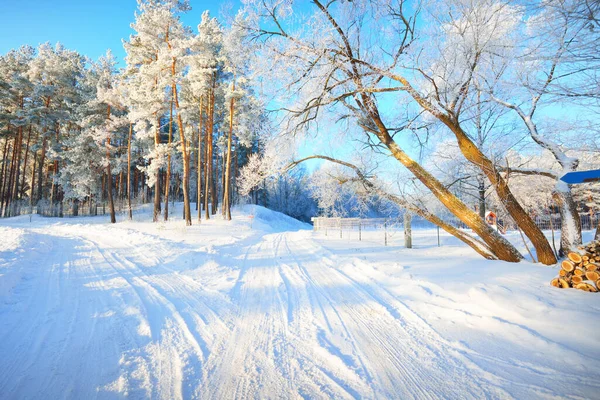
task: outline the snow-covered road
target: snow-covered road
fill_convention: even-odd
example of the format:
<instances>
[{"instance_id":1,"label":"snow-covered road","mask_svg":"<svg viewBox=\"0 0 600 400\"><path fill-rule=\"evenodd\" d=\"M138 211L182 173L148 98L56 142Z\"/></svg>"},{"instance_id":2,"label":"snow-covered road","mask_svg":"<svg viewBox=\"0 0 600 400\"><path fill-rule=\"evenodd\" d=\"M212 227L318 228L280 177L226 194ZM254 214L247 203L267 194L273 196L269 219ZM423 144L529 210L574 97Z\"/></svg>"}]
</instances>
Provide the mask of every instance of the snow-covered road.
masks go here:
<instances>
[{"instance_id":1,"label":"snow-covered road","mask_svg":"<svg viewBox=\"0 0 600 400\"><path fill-rule=\"evenodd\" d=\"M493 307L463 304L459 295L405 275L386 274L386 262L369 260L368 246L354 250L350 244L338 243L335 249L309 231L251 230L242 227L227 231L224 224L198 227L191 236L180 227L157 229L149 223L108 225L95 223L58 223L40 219L31 224L21 222L0 226L0 373L0 398L209 398L488 398L566 396L590 397L600 392L598 360L600 346L583 337L586 332L572 334L587 352L546 337L549 328L542 334L523 322L522 339L532 353L549 352L546 363L538 365L536 356L520 355L517 345L498 352L499 343L509 343L522 305L499 315L487 315ZM465 340L458 340L444 327L470 317L475 321L488 317L503 320L509 327L493 338L480 326L465 322ZM483 339L490 342L490 351L475 348ZM450 316L444 322L434 323L446 313ZM428 301L418 300L424 292ZM456 319L457 309L465 314ZM407 288L418 294L408 295Z\"/></svg>"}]
</instances>

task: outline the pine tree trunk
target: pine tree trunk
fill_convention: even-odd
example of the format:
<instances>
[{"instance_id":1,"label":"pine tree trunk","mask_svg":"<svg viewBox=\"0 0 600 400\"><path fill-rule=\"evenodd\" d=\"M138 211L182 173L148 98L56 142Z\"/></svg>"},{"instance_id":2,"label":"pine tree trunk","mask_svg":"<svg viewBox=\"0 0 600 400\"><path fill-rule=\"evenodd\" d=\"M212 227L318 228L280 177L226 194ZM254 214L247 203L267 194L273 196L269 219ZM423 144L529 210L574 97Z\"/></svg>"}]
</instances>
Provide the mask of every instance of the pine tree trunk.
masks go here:
<instances>
[{"instance_id":1,"label":"pine tree trunk","mask_svg":"<svg viewBox=\"0 0 600 400\"><path fill-rule=\"evenodd\" d=\"M19 151L20 144L18 134L14 140L10 167L9 180L5 190L4 213L4 217L10 216L13 188L15 177L15 170L17 167L17 159Z\"/></svg>"},{"instance_id":2,"label":"pine tree trunk","mask_svg":"<svg viewBox=\"0 0 600 400\"><path fill-rule=\"evenodd\" d=\"M134 124L130 123L128 138L127 153L127 188L128 208L129 220L132 220L132 213L131 194L132 196L131 189L131 147L132 135L133 125Z\"/></svg>"},{"instance_id":3,"label":"pine tree trunk","mask_svg":"<svg viewBox=\"0 0 600 400\"><path fill-rule=\"evenodd\" d=\"M107 133L106 145L107 179L106 178L107 188L107 193L109 202L111 223L116 223L116 219L112 187L111 159L110 147L111 145L110 133ZM107 120L110 120L111 110L110 106L107 106Z\"/></svg>"},{"instance_id":4,"label":"pine tree trunk","mask_svg":"<svg viewBox=\"0 0 600 400\"><path fill-rule=\"evenodd\" d=\"M30 196L29 213L31 214L33 213L34 197L35 177L36 177L37 155L37 151L33 153L34 162L33 165L31 172L31 181Z\"/></svg>"},{"instance_id":5,"label":"pine tree trunk","mask_svg":"<svg viewBox=\"0 0 600 400\"><path fill-rule=\"evenodd\" d=\"M15 156L15 153L16 137L9 146L8 156L7 163L7 175L3 184L2 190L0 198L0 217L5 216L8 200L10 196L10 189L12 180L13 168Z\"/></svg>"},{"instance_id":6,"label":"pine tree trunk","mask_svg":"<svg viewBox=\"0 0 600 400\"><path fill-rule=\"evenodd\" d=\"M164 215L164 221L168 221L169 207L169 195L171 179L171 148L172 140L173 124L172 126L173 118L173 94L171 97L170 111L169 120L169 130L168 145L169 145L167 157L167 167L166 176L164 202L165 200Z\"/></svg>"},{"instance_id":7,"label":"pine tree trunk","mask_svg":"<svg viewBox=\"0 0 600 400\"><path fill-rule=\"evenodd\" d=\"M2 180L0 184L0 218L2 215L2 209L4 201L5 188L9 179L8 175L9 171L9 156L11 149L9 145L10 139L7 137L4 145L3 156L2 173L0 177Z\"/></svg>"},{"instance_id":8,"label":"pine tree trunk","mask_svg":"<svg viewBox=\"0 0 600 400\"><path fill-rule=\"evenodd\" d=\"M181 114L179 111L179 106L177 88L174 82L172 85L172 94L177 115L177 123L182 146L183 166L183 181L184 207L184 213L187 226L192 226L189 190L189 169L190 165L189 158L189 153L183 124ZM172 74L175 75L175 62L173 62L172 69Z\"/></svg>"},{"instance_id":9,"label":"pine tree trunk","mask_svg":"<svg viewBox=\"0 0 600 400\"><path fill-rule=\"evenodd\" d=\"M203 111L203 95L200 100L199 109L200 118L199 119L198 141L197 172L197 201L196 205L197 209L197 218L199 224L201 221L201 216L202 188L202 160L203 134L202 134L204 122Z\"/></svg>"},{"instance_id":10,"label":"pine tree trunk","mask_svg":"<svg viewBox=\"0 0 600 400\"><path fill-rule=\"evenodd\" d=\"M210 219L209 202L209 195L212 190L212 165L213 161L212 144L212 137L214 125L214 104L215 98L214 94L215 86L215 78L213 74L212 85L209 95L208 116L206 134L206 157L205 180L205 198L204 202L205 214L205 219Z\"/></svg>"},{"instance_id":11,"label":"pine tree trunk","mask_svg":"<svg viewBox=\"0 0 600 400\"><path fill-rule=\"evenodd\" d=\"M233 157L234 163L233 172L232 177L233 175L233 183L231 186L231 203L235 203L237 199L238 192L236 182L238 175L238 158L239 156L238 151L239 145L239 141L237 141L235 150L233 152Z\"/></svg>"},{"instance_id":12,"label":"pine tree trunk","mask_svg":"<svg viewBox=\"0 0 600 400\"><path fill-rule=\"evenodd\" d=\"M36 196L36 206L43 197L43 177L45 161L46 152L47 144L47 139L44 135L42 146L42 150L38 167L38 188Z\"/></svg>"},{"instance_id":13,"label":"pine tree trunk","mask_svg":"<svg viewBox=\"0 0 600 400\"><path fill-rule=\"evenodd\" d=\"M58 161L55 157L54 163L54 167L51 187L50 198L50 203L52 207L53 215L56 216L56 210L55 203L57 198L58 192L57 186L54 177L58 175L59 167ZM58 146L59 140L59 130L60 128L57 122L56 133L56 143Z\"/></svg>"},{"instance_id":14,"label":"pine tree trunk","mask_svg":"<svg viewBox=\"0 0 600 400\"><path fill-rule=\"evenodd\" d=\"M226 180L225 176L226 170L226 151L225 148L221 154L221 185L221 199L223 199L225 195L225 186ZM221 211L224 219L226 213L225 211L224 202L221 207Z\"/></svg>"},{"instance_id":15,"label":"pine tree trunk","mask_svg":"<svg viewBox=\"0 0 600 400\"><path fill-rule=\"evenodd\" d=\"M16 215L17 207L17 203L19 191L19 186L18 186L20 175L20 169L22 149L23 133L23 128L20 126L18 129L18 143L16 157L17 155L15 166L15 174L14 179L12 183L11 196L11 207L9 211L10 215L12 216Z\"/></svg>"},{"instance_id":16,"label":"pine tree trunk","mask_svg":"<svg viewBox=\"0 0 600 400\"><path fill-rule=\"evenodd\" d=\"M231 162L231 155L233 130L234 110L235 101L234 101L233 96L230 100L230 110L229 129L229 133L227 143L227 150L226 163L224 184L223 205L224 215L227 220L231 220L230 193ZM235 91L235 79L233 82L233 91Z\"/></svg>"},{"instance_id":17,"label":"pine tree trunk","mask_svg":"<svg viewBox=\"0 0 600 400\"><path fill-rule=\"evenodd\" d=\"M160 168L157 168L156 171L154 190L155 190L154 197L154 206L153 221L157 223L161 212L160 189L160 178L161 180ZM155 148L158 153L158 148L160 144L160 117L157 116L157 124L155 132Z\"/></svg>"},{"instance_id":18,"label":"pine tree trunk","mask_svg":"<svg viewBox=\"0 0 600 400\"><path fill-rule=\"evenodd\" d=\"M27 166L30 143L32 128L31 124L29 125L27 141L25 151L25 156L23 166L22 179L20 187L21 187L20 198L22 199L25 195L25 186L26 170Z\"/></svg>"},{"instance_id":19,"label":"pine tree trunk","mask_svg":"<svg viewBox=\"0 0 600 400\"><path fill-rule=\"evenodd\" d=\"M218 183L219 163L219 153L218 150L215 156L215 160L212 177L211 182L212 180L211 191L211 214L216 215L218 208L218 200L217 202L218 196L217 187Z\"/></svg>"}]
</instances>

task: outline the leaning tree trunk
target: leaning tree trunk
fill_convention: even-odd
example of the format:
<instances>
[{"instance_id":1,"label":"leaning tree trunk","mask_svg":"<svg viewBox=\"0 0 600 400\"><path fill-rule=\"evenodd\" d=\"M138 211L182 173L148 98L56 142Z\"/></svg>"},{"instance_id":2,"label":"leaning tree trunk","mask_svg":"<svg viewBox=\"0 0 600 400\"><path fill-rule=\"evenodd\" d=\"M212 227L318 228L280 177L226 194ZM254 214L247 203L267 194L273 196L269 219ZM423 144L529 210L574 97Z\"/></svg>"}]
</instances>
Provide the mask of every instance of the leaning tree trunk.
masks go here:
<instances>
[{"instance_id":1,"label":"leaning tree trunk","mask_svg":"<svg viewBox=\"0 0 600 400\"><path fill-rule=\"evenodd\" d=\"M536 249L538 260L544 264L549 265L557 262L556 256L553 251L547 239L543 233L533 220L522 207L512 193L506 181L500 174L493 164L473 142L466 134L455 120L442 116L441 120L445 125L449 127L456 137L460 150L467 160L480 168L494 187L500 199L512 218L519 227L530 240Z\"/></svg>"},{"instance_id":2,"label":"leaning tree trunk","mask_svg":"<svg viewBox=\"0 0 600 400\"><path fill-rule=\"evenodd\" d=\"M494 249L481 240L468 234L464 231L445 222L435 215L428 211L406 201L398 196L386 192L378 188L370 181L366 177L359 168L352 164L326 156L313 155L294 162L285 168L284 172L292 168L305 161L313 159L322 159L345 166L353 170L365 187L375 194L388 200L402 208L411 211L437 226L457 238L470 247L483 257L490 260L497 260L498 258Z\"/></svg>"},{"instance_id":3,"label":"leaning tree trunk","mask_svg":"<svg viewBox=\"0 0 600 400\"><path fill-rule=\"evenodd\" d=\"M379 119L377 135L384 145L391 151L392 155L419 179L442 203L449 211L481 237L481 238L493 252L498 259L511 262L518 262L522 260L522 256L511 243L488 225L477 213L472 210L452 193L440 182L436 179L419 164L410 158L395 142L390 136L382 122Z\"/></svg>"}]
</instances>

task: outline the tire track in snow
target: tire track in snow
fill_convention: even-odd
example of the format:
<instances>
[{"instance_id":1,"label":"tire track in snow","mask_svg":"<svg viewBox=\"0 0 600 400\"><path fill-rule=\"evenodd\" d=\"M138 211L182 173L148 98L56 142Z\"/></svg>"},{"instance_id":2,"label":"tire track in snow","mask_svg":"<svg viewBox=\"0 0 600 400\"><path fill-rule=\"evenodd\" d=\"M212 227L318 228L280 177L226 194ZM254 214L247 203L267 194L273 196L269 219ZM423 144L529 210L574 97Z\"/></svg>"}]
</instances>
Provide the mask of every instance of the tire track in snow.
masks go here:
<instances>
[{"instance_id":1,"label":"tire track in snow","mask_svg":"<svg viewBox=\"0 0 600 400\"><path fill-rule=\"evenodd\" d=\"M505 396L506 393L495 391L488 393L482 388L486 385L471 383L470 371L462 361L444 351L452 348L443 349L429 348L427 342L419 339L424 336L430 337L432 330L411 318L412 311L404 310L391 314L385 302L380 298L374 297L373 293L332 267L334 260L330 257L323 266L323 260L318 267L310 264L301 266L304 273L314 278L306 278L324 288L317 293L327 298L330 303L338 305L338 315L345 320L346 329L351 331L350 339L357 342L354 347L361 349L369 369L376 380L382 395L389 396L399 395L404 398L417 397L422 398L446 396L451 392L460 397L469 392L472 397L487 396ZM286 242L290 254L311 254L317 247L322 257L324 248L302 236L301 240Z\"/></svg>"},{"instance_id":2,"label":"tire track in snow","mask_svg":"<svg viewBox=\"0 0 600 400\"><path fill-rule=\"evenodd\" d=\"M135 291L144 306L146 317L150 327L150 333L155 347L148 349L153 354L149 364L156 373L151 375L153 397L181 398L185 395L190 396L195 391L197 383L202 380L202 365L204 357L205 342L194 334L191 327L172 302L155 287L143 278L144 273L133 263L120 257L117 253L113 254L109 251L105 250L93 241L87 240L102 256L107 262ZM187 375L184 370L184 366L189 366Z\"/></svg>"}]
</instances>

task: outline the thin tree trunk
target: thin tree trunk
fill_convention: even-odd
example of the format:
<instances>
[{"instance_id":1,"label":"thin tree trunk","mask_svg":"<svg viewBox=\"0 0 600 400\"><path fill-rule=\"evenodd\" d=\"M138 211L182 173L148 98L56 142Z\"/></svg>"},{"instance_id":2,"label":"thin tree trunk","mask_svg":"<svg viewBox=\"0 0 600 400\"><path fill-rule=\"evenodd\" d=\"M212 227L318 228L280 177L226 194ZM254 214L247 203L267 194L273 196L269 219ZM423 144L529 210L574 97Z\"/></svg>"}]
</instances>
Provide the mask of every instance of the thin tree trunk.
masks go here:
<instances>
[{"instance_id":1,"label":"thin tree trunk","mask_svg":"<svg viewBox=\"0 0 600 400\"><path fill-rule=\"evenodd\" d=\"M239 145L239 141L236 141L236 147L234 151L233 152L234 156L233 157L234 162L233 175L233 185L231 186L232 190L231 195L231 202L235 204L235 202L237 199L238 192L237 185L235 184L237 179L239 170L238 169L238 165L239 151L238 153Z\"/></svg>"},{"instance_id":2,"label":"thin tree trunk","mask_svg":"<svg viewBox=\"0 0 600 400\"><path fill-rule=\"evenodd\" d=\"M226 159L226 151L224 148L221 154L221 185L221 198L222 200L225 194L225 185ZM221 208L222 216L225 217L225 212L224 203Z\"/></svg>"},{"instance_id":3,"label":"thin tree trunk","mask_svg":"<svg viewBox=\"0 0 600 400\"><path fill-rule=\"evenodd\" d=\"M6 168L7 160L7 153L9 140L8 137L4 140L4 144L2 156L2 166L0 170L0 198L1 200L3 194L3 190L2 189L6 180L5 171L7 171L7 166Z\"/></svg>"},{"instance_id":4,"label":"thin tree trunk","mask_svg":"<svg viewBox=\"0 0 600 400\"><path fill-rule=\"evenodd\" d=\"M7 216L7 210L9 206L10 200L10 190L12 186L12 180L14 172L14 165L16 156L15 152L17 144L17 139L16 136L11 147L9 145L9 154L12 153L10 156L10 162L8 168L8 176L3 186L2 192L2 196L0 206L0 216Z\"/></svg>"},{"instance_id":5,"label":"thin tree trunk","mask_svg":"<svg viewBox=\"0 0 600 400\"><path fill-rule=\"evenodd\" d=\"M478 175L478 192L479 210L479 214L481 218L485 218L486 211L485 192L486 191L485 184L485 179L482 175Z\"/></svg>"},{"instance_id":6,"label":"thin tree trunk","mask_svg":"<svg viewBox=\"0 0 600 400\"><path fill-rule=\"evenodd\" d=\"M0 186L0 218L2 215L2 210L4 202L5 189L7 185L9 178L9 156L12 149L9 145L10 140L7 136L5 142L3 154L2 177L1 175L2 180Z\"/></svg>"},{"instance_id":7,"label":"thin tree trunk","mask_svg":"<svg viewBox=\"0 0 600 400\"><path fill-rule=\"evenodd\" d=\"M153 221L156 222L158 221L161 212L160 189L160 178L161 180L160 168L156 168L155 178L155 185L154 204L154 208ZM158 148L160 144L160 117L157 116L157 124L155 132L155 149L158 154Z\"/></svg>"},{"instance_id":8,"label":"thin tree trunk","mask_svg":"<svg viewBox=\"0 0 600 400\"><path fill-rule=\"evenodd\" d=\"M198 140L197 175L197 214L198 223L202 222L201 221L201 217L202 185L202 157L203 131L203 125L204 120L203 113L203 101L204 97L202 96L200 100L199 109L200 118L199 121Z\"/></svg>"},{"instance_id":9,"label":"thin tree trunk","mask_svg":"<svg viewBox=\"0 0 600 400\"><path fill-rule=\"evenodd\" d=\"M231 155L233 131L234 109L235 101L233 97L230 100L230 110L229 129L229 133L227 143L227 150L226 163L224 184L223 205L224 215L227 220L231 220L230 193L231 162ZM233 87L233 91L235 91L235 77L234 75Z\"/></svg>"},{"instance_id":10,"label":"thin tree trunk","mask_svg":"<svg viewBox=\"0 0 600 400\"><path fill-rule=\"evenodd\" d=\"M17 135L15 139L15 143L13 149L13 157L11 165L11 172L9 182L8 190L6 195L7 199L4 212L5 216L9 216L13 215L13 207L16 200L15 192L16 192L18 184L21 149L22 127L17 128Z\"/></svg>"},{"instance_id":11,"label":"thin tree trunk","mask_svg":"<svg viewBox=\"0 0 600 400\"><path fill-rule=\"evenodd\" d=\"M11 192L11 206L9 212L11 216L15 216L17 211L17 206L19 190L19 185L21 162L22 151L23 133L23 128L19 126L18 133L18 145L16 155L16 159L14 175Z\"/></svg>"},{"instance_id":12,"label":"thin tree trunk","mask_svg":"<svg viewBox=\"0 0 600 400\"><path fill-rule=\"evenodd\" d=\"M130 123L128 138L127 155L127 190L128 206L129 220L132 220L132 215L131 192L131 147L132 135L133 125L134 124Z\"/></svg>"},{"instance_id":13,"label":"thin tree trunk","mask_svg":"<svg viewBox=\"0 0 600 400\"><path fill-rule=\"evenodd\" d=\"M115 209L114 204L112 189L112 184L111 161L111 155L110 151L111 143L110 132L107 132L106 145L106 159L107 165L106 169L107 175L107 191L109 203L110 211L110 215L111 223L116 223ZM110 120L111 113L111 109L110 104L107 108L107 120Z\"/></svg>"},{"instance_id":14,"label":"thin tree trunk","mask_svg":"<svg viewBox=\"0 0 600 400\"><path fill-rule=\"evenodd\" d=\"M211 194L211 214L216 215L218 208L218 193L217 191L219 167L219 152L217 151L215 155L215 160L212 177Z\"/></svg>"},{"instance_id":15,"label":"thin tree trunk","mask_svg":"<svg viewBox=\"0 0 600 400\"><path fill-rule=\"evenodd\" d=\"M214 102L215 78L213 73L212 86L209 93L208 117L206 133L206 157L205 180L205 197L204 201L205 213L205 219L210 219L209 202L209 192L213 191L212 184L212 165L213 161L212 144L212 137L214 125Z\"/></svg>"},{"instance_id":16,"label":"thin tree trunk","mask_svg":"<svg viewBox=\"0 0 600 400\"><path fill-rule=\"evenodd\" d=\"M165 204L164 211L164 221L168 221L169 207L169 195L171 179L171 150L173 127L173 95L172 93L170 105L169 124L168 150L167 159L167 167L166 176L164 200Z\"/></svg>"},{"instance_id":17,"label":"thin tree trunk","mask_svg":"<svg viewBox=\"0 0 600 400\"><path fill-rule=\"evenodd\" d=\"M36 171L37 155L37 151L33 153L33 155L34 161L32 169L31 179L30 198L30 208L29 212L31 215L33 211L34 199L34 191L35 183Z\"/></svg>"},{"instance_id":18,"label":"thin tree trunk","mask_svg":"<svg viewBox=\"0 0 600 400\"><path fill-rule=\"evenodd\" d=\"M173 81L172 88L172 92L174 101L175 109L177 113L177 122L182 145L183 167L183 183L184 205L184 213L187 226L192 226L190 205L189 186L189 167L190 167L188 147L181 115L179 111L178 93L177 92L176 84ZM172 69L173 76L175 73L175 62L173 62Z\"/></svg>"},{"instance_id":19,"label":"thin tree trunk","mask_svg":"<svg viewBox=\"0 0 600 400\"><path fill-rule=\"evenodd\" d=\"M47 139L44 135L42 146L42 150L40 160L38 166L38 187L36 199L36 205L43 197L43 176L45 160L47 144Z\"/></svg>"},{"instance_id":20,"label":"thin tree trunk","mask_svg":"<svg viewBox=\"0 0 600 400\"><path fill-rule=\"evenodd\" d=\"M25 186L26 170L27 166L30 143L32 128L31 123L29 126L27 141L25 151L25 155L24 159L22 177L20 197L21 199L24 197L25 193Z\"/></svg>"},{"instance_id":21,"label":"thin tree trunk","mask_svg":"<svg viewBox=\"0 0 600 400\"><path fill-rule=\"evenodd\" d=\"M55 177L58 175L59 169L58 159L55 158L53 163L54 167L51 187L50 198L50 203L52 207L53 213L55 210L54 203L55 203L58 193L57 194L58 189L55 181ZM56 127L56 143L58 147L59 139L59 132L60 126L57 122Z\"/></svg>"}]
</instances>

